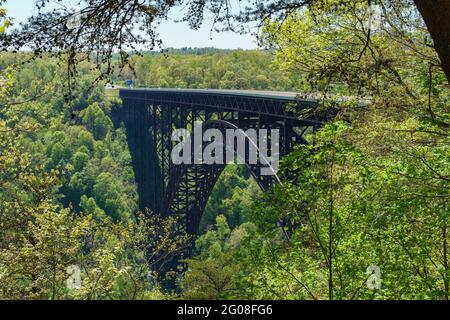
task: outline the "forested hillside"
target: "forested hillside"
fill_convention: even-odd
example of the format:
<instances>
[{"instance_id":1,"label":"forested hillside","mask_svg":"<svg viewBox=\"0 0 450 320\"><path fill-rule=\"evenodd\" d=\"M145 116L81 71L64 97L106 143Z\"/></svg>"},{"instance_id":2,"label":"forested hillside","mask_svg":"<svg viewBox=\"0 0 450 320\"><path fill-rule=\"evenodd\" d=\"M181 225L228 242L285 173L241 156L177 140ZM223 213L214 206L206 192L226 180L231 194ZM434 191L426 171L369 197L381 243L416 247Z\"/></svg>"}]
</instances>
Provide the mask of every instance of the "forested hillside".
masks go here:
<instances>
[{"instance_id":1,"label":"forested hillside","mask_svg":"<svg viewBox=\"0 0 450 320\"><path fill-rule=\"evenodd\" d=\"M194 48L189 51L171 50L166 54L144 53L142 57L133 57L134 75L131 70L121 73L120 77L114 79L120 84L129 79L135 79L135 86L140 87L183 88L234 89L253 89L260 90L293 91L301 86L301 77L292 76L280 70L272 64L273 57L271 53L263 51L222 51L205 50L205 54L199 54Z\"/></svg>"},{"instance_id":2,"label":"forested hillside","mask_svg":"<svg viewBox=\"0 0 450 320\"><path fill-rule=\"evenodd\" d=\"M95 77L87 62L77 82L73 100L69 104L64 94L64 70L55 59L47 57L31 61L28 54L3 53L0 57L0 67L5 77L2 86L2 176L1 203L2 217L0 294L2 298L88 298L95 299L160 297L158 284L159 276L155 273L154 286L149 286L147 273L149 269L147 248L151 245L156 265L160 265L156 252L168 252L171 257L190 240L186 237L176 236L169 231L176 220L160 221L155 218L146 218L138 213L136 188L131 160L124 128L114 128L110 111L121 103L116 94L105 89L103 84L94 82ZM259 59L270 65L270 56L262 52L223 52L211 54L208 49L205 54L148 55L136 59L137 71L136 83L142 84L150 78L153 70L146 65L159 66L160 78L172 83L181 79L189 79L191 71L202 66L206 72L209 63L221 65L223 70L239 67L238 56L248 56L246 66L250 70L258 70ZM222 176L212 196L202 222L202 231L211 229L218 215L224 214L233 228L247 221L252 200L261 195L245 168L230 166ZM83 271L91 280L82 291L70 292L66 289L67 266L83 261ZM162 237L158 243L147 244L145 238L155 233ZM204 85L202 77L190 84L196 88ZM121 85L127 78L126 74L115 80ZM249 78L244 88L252 89ZM50 248L57 243L57 253ZM173 65L172 69L164 67Z\"/></svg>"}]
</instances>

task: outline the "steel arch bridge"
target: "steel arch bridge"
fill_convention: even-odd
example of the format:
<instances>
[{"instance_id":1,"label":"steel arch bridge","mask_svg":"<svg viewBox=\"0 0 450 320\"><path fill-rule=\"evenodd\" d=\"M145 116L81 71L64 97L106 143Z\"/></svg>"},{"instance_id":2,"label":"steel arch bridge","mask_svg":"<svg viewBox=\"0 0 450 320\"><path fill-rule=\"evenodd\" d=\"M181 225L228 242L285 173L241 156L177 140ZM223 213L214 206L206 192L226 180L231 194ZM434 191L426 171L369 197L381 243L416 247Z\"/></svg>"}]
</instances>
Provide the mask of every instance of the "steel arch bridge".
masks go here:
<instances>
[{"instance_id":1,"label":"steel arch bridge","mask_svg":"<svg viewBox=\"0 0 450 320\"><path fill-rule=\"evenodd\" d=\"M320 127L327 118L317 115L315 101L298 99L294 93L250 91L176 89L120 89L120 97L124 103L112 113L115 125L125 125L139 196L139 205L141 210L150 209L156 214L164 216L176 215L182 222L179 226L179 231L197 236L202 215L212 190L226 165L185 164L175 165L171 162L170 156L175 145L171 138L174 129L185 128L192 131L195 125L200 122L204 128L214 128L223 131L230 128L249 129L278 129L280 133L279 154L281 158L290 153L295 145L308 143L304 137L305 133ZM261 165L248 165L253 176L263 191L268 190L276 181L276 176L261 175Z\"/></svg>"}]
</instances>

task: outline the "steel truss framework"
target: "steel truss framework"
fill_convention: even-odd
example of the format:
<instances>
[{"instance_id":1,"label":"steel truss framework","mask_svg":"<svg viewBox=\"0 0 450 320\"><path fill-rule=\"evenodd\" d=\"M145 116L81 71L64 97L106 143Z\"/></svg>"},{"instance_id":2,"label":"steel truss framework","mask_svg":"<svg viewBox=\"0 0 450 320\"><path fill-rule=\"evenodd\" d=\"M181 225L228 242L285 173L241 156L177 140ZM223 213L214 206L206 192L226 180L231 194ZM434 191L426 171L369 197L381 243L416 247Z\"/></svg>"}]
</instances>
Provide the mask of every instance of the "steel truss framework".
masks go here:
<instances>
[{"instance_id":1,"label":"steel truss framework","mask_svg":"<svg viewBox=\"0 0 450 320\"><path fill-rule=\"evenodd\" d=\"M198 233L201 218L211 192L226 165L210 165L201 164L183 165L174 165L171 161L170 156L175 145L171 140L174 129L185 128L192 131L196 123L201 122L204 128L214 128L223 131L230 128L251 129L280 129L279 153L281 158L291 152L295 144L305 144L304 134L310 130L314 130L328 119L318 116L314 112L304 113L306 109L315 110L316 102L305 100L298 100L293 97L281 96L249 94L238 92L226 92L203 90L122 89L119 94L123 102L121 107L112 112L116 125L125 125L138 190L140 210L148 208L154 213L165 216L174 215L180 218L179 231L194 235ZM265 176L261 174L261 165L248 165L253 176L263 190L268 190L275 181L275 176ZM245 159L248 160L248 140ZM305 117L298 114L310 114Z\"/></svg>"}]
</instances>

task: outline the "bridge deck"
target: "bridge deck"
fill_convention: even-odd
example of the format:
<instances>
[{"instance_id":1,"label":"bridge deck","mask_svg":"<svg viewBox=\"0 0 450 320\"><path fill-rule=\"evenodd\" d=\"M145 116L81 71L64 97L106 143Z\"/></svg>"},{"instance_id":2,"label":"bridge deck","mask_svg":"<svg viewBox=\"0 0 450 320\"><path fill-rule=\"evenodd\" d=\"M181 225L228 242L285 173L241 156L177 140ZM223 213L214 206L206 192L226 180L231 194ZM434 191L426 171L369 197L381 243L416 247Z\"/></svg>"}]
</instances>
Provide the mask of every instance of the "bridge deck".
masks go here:
<instances>
[{"instance_id":1,"label":"bridge deck","mask_svg":"<svg viewBox=\"0 0 450 320\"><path fill-rule=\"evenodd\" d=\"M188 93L201 94L212 95L235 96L250 97L254 98L271 99L289 101L294 101L298 100L299 93L293 92L271 91L249 90L235 90L213 89L187 89L165 88L135 88L131 89L119 89L125 92L129 90L132 91L145 91L151 93ZM312 102L317 102L313 99L301 99L304 100L308 100Z\"/></svg>"}]
</instances>

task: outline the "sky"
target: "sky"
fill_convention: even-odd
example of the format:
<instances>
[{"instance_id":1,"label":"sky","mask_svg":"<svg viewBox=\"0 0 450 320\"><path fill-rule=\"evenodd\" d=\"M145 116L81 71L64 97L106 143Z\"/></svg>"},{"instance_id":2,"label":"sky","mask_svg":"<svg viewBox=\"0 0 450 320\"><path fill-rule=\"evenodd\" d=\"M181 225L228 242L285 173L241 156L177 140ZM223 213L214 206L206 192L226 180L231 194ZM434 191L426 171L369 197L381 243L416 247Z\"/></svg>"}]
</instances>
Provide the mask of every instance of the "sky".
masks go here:
<instances>
[{"instance_id":1,"label":"sky","mask_svg":"<svg viewBox=\"0 0 450 320\"><path fill-rule=\"evenodd\" d=\"M172 20L168 21L164 21L158 29L158 33L163 41L166 48L199 47L214 47L224 49L254 49L257 47L255 37L251 35L241 35L229 32L225 33L211 33L210 30L212 25L212 21L207 19L200 30L191 30L186 23L176 23ZM7 15L14 18L18 21L24 21L36 12L34 8L35 0L7 0L3 7L7 9ZM68 0L64 2L70 6L77 1ZM181 16L179 13L175 12L175 15L179 15L175 19Z\"/></svg>"}]
</instances>

